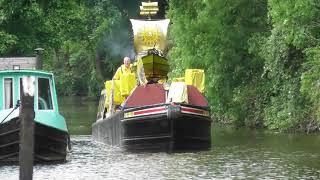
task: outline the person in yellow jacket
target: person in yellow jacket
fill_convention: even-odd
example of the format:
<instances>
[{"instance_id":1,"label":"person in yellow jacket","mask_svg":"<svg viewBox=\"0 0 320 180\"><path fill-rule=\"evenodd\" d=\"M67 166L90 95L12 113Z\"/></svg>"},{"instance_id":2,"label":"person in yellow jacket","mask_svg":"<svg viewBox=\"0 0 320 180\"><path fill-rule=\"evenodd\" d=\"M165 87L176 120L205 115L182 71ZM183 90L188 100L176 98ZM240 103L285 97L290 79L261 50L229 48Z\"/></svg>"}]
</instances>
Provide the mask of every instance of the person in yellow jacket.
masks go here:
<instances>
[{"instance_id":1,"label":"person in yellow jacket","mask_svg":"<svg viewBox=\"0 0 320 180\"><path fill-rule=\"evenodd\" d=\"M123 65L120 66L117 70L113 78L113 80L120 80L120 77L124 74L128 73L132 73L132 66L131 61L129 57L124 57L123 61Z\"/></svg>"}]
</instances>

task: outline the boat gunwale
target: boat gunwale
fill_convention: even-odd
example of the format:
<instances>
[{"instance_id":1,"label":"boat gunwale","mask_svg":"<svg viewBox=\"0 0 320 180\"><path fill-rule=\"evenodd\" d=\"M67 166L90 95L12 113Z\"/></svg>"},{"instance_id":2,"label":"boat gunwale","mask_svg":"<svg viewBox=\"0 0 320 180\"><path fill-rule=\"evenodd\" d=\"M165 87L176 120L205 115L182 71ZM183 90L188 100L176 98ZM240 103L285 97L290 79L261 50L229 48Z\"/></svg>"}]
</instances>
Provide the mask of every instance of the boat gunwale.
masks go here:
<instances>
[{"instance_id":1,"label":"boat gunwale","mask_svg":"<svg viewBox=\"0 0 320 180\"><path fill-rule=\"evenodd\" d=\"M128 107L126 108L125 106L124 110L122 110L124 113L133 111L138 110L139 110L147 108L151 108L155 107L164 106L173 105L170 103L159 103L157 104L148 105L142 106L132 107ZM210 114L210 107L208 106L200 106L188 104L182 103L174 103L174 105L186 106L187 107L195 108L203 110L205 110L209 111Z\"/></svg>"}]
</instances>

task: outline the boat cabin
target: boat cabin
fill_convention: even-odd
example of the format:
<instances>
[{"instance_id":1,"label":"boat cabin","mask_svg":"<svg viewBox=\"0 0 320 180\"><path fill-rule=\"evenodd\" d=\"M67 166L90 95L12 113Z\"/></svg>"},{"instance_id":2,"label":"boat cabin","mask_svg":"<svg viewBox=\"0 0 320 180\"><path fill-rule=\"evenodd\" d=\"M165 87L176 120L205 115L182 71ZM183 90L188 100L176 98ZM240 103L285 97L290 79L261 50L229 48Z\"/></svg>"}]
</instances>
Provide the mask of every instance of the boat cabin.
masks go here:
<instances>
[{"instance_id":1,"label":"boat cabin","mask_svg":"<svg viewBox=\"0 0 320 180\"><path fill-rule=\"evenodd\" d=\"M64 118L59 114L58 110L58 106L56 94L56 90L54 84L53 74L41 71L29 70L7 70L5 71L0 71L0 120L14 108L18 103L21 98L20 95L20 86L23 76L31 76L35 77L35 81L34 108L36 115L35 120L43 124L50 126L54 126L59 129L67 131L67 127ZM12 113L7 119L7 121L18 116L18 108L16 112Z\"/></svg>"},{"instance_id":2,"label":"boat cabin","mask_svg":"<svg viewBox=\"0 0 320 180\"><path fill-rule=\"evenodd\" d=\"M13 71L8 71L4 72L0 72L1 76L0 83L2 85L0 95L2 102L0 105L0 109L2 110L6 109L15 108L14 107L19 99L20 101L20 85L22 78L21 73L16 73ZM32 74L35 75L37 74L35 86L36 87L35 102L35 106L37 110L52 110L54 109L54 105L52 93L52 79L50 74L44 73L33 73L29 72L28 74Z\"/></svg>"}]
</instances>

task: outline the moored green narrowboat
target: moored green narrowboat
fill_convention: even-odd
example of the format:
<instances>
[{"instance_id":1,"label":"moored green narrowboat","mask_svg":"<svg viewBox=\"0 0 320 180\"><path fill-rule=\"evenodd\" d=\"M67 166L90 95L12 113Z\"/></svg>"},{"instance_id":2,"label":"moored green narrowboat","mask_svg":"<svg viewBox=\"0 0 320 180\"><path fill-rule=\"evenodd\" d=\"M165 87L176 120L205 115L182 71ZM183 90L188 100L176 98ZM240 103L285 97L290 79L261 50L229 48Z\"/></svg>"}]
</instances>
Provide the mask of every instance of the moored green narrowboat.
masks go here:
<instances>
[{"instance_id":1,"label":"moored green narrowboat","mask_svg":"<svg viewBox=\"0 0 320 180\"><path fill-rule=\"evenodd\" d=\"M20 82L24 76L36 77L35 78L34 111L35 111L35 132L34 157L36 162L62 162L66 160L67 148L69 141L69 135L65 119L59 112L56 92L54 78L53 74L42 71L32 70L5 70L0 72L0 150L0 162L9 163L18 161L19 151L19 132L20 128L19 117L20 86Z\"/></svg>"}]
</instances>

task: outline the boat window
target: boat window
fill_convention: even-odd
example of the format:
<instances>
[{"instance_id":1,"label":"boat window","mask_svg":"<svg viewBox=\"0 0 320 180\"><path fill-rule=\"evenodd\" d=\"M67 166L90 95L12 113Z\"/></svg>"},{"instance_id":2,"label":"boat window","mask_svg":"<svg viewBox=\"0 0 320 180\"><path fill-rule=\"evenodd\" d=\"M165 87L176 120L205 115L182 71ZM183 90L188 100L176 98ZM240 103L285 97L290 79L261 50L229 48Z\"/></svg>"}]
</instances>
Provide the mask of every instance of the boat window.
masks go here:
<instances>
[{"instance_id":1,"label":"boat window","mask_svg":"<svg viewBox=\"0 0 320 180\"><path fill-rule=\"evenodd\" d=\"M41 110L46 110L53 109L52 98L50 84L49 79L43 78L38 78L38 109Z\"/></svg>"},{"instance_id":2,"label":"boat window","mask_svg":"<svg viewBox=\"0 0 320 180\"><path fill-rule=\"evenodd\" d=\"M6 109L13 108L13 78L4 78L4 108Z\"/></svg>"}]
</instances>

